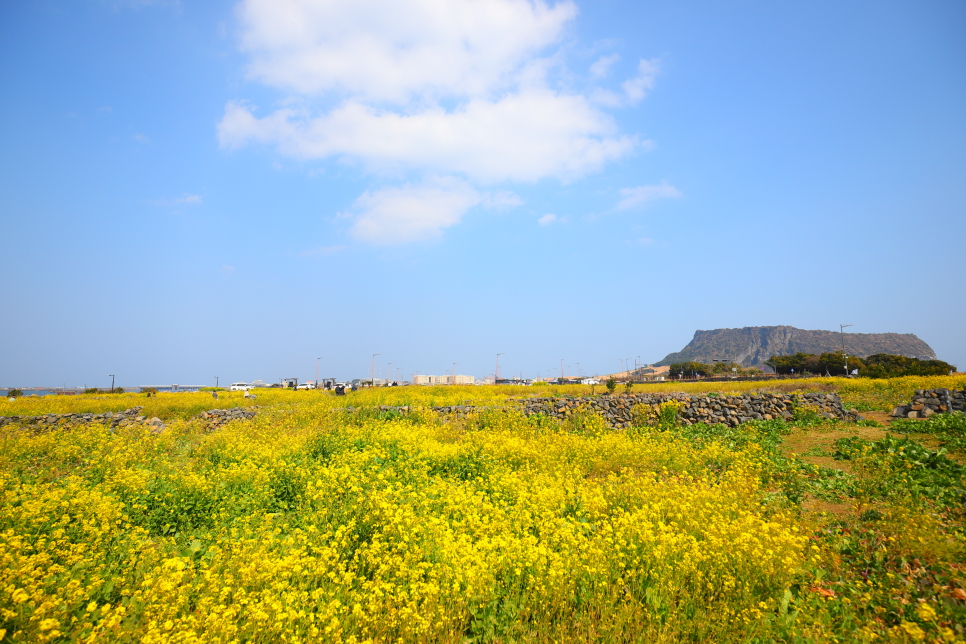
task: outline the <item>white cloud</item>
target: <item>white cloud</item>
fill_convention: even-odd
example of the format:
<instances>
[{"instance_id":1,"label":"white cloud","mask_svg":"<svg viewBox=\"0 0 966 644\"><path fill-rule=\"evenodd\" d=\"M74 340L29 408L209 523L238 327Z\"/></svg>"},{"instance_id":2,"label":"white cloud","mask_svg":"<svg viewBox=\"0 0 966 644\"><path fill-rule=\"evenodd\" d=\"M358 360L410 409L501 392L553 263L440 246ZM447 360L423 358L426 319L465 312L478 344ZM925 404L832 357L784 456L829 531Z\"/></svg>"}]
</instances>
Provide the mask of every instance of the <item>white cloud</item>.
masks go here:
<instances>
[{"instance_id":1,"label":"white cloud","mask_svg":"<svg viewBox=\"0 0 966 644\"><path fill-rule=\"evenodd\" d=\"M656 77L660 70L658 59L647 60L641 59L638 66L638 75L624 82L622 87L630 103L635 104L641 101L644 97L647 91L653 88Z\"/></svg>"},{"instance_id":2,"label":"white cloud","mask_svg":"<svg viewBox=\"0 0 966 644\"><path fill-rule=\"evenodd\" d=\"M559 219L555 214L548 213L539 218L538 222L541 226L545 226L555 222Z\"/></svg>"},{"instance_id":3,"label":"white cloud","mask_svg":"<svg viewBox=\"0 0 966 644\"><path fill-rule=\"evenodd\" d=\"M225 277L230 277L234 276L236 272L236 268L233 266L225 264L226 265L222 265L218 272Z\"/></svg>"},{"instance_id":4,"label":"white cloud","mask_svg":"<svg viewBox=\"0 0 966 644\"><path fill-rule=\"evenodd\" d=\"M486 208L504 210L521 205L523 201L519 196L512 192L508 191L493 191L485 194L481 205Z\"/></svg>"},{"instance_id":5,"label":"white cloud","mask_svg":"<svg viewBox=\"0 0 966 644\"><path fill-rule=\"evenodd\" d=\"M475 97L504 89L512 82L511 77L545 48L559 41L567 25L578 15L576 5L566 0L551 7L541 0L399 0L389 3L379 0L244 0L238 7L242 49L251 55L249 77L269 85L305 95L333 91L370 100L407 104L412 98L448 96Z\"/></svg>"},{"instance_id":6,"label":"white cloud","mask_svg":"<svg viewBox=\"0 0 966 644\"><path fill-rule=\"evenodd\" d=\"M467 182L453 177L432 178L420 184L407 183L401 187L382 188L373 192L367 191L353 202L352 212L346 214L355 220L349 231L355 239L379 245L395 245L437 238L442 235L443 230L458 223L469 209L482 203L485 198Z\"/></svg>"},{"instance_id":7,"label":"white cloud","mask_svg":"<svg viewBox=\"0 0 966 644\"><path fill-rule=\"evenodd\" d=\"M607 76L612 65L620 60L620 55L615 53L610 55L600 57L597 61L590 66L590 71L593 77L598 78L603 78Z\"/></svg>"},{"instance_id":8,"label":"white cloud","mask_svg":"<svg viewBox=\"0 0 966 644\"><path fill-rule=\"evenodd\" d=\"M274 144L285 154L307 159L341 156L362 162L371 171L414 169L437 173L461 173L480 182L533 181L552 176L568 181L602 168L605 163L626 156L639 142L628 136L619 135L611 118L593 108L583 96L562 96L548 90L532 90L505 97L497 102L473 101L452 112L435 106L409 115L388 111L350 101L322 116L312 117L300 108L283 108L260 120L242 103L230 103L217 130L222 146L237 147L251 141Z\"/></svg>"},{"instance_id":9,"label":"white cloud","mask_svg":"<svg viewBox=\"0 0 966 644\"><path fill-rule=\"evenodd\" d=\"M182 197L174 199L174 204L198 204L202 203L202 196L195 194L187 194Z\"/></svg>"},{"instance_id":10,"label":"white cloud","mask_svg":"<svg viewBox=\"0 0 966 644\"><path fill-rule=\"evenodd\" d=\"M622 197L615 207L616 210L622 210L644 206L653 201L665 198L676 198L682 196L681 192L675 187L663 182L659 185L649 185L623 189L619 191Z\"/></svg>"},{"instance_id":11,"label":"white cloud","mask_svg":"<svg viewBox=\"0 0 966 644\"><path fill-rule=\"evenodd\" d=\"M135 141L147 145L151 145L151 141L147 136L137 133L132 136L132 139Z\"/></svg>"},{"instance_id":12,"label":"white cloud","mask_svg":"<svg viewBox=\"0 0 966 644\"><path fill-rule=\"evenodd\" d=\"M112 112L112 107L108 105L106 105L96 109L95 112L97 114L111 114Z\"/></svg>"},{"instance_id":13,"label":"white cloud","mask_svg":"<svg viewBox=\"0 0 966 644\"><path fill-rule=\"evenodd\" d=\"M280 154L304 160L337 158L379 175L449 177L368 191L354 202L351 234L358 239L383 244L434 238L474 206L511 207L522 203L514 193L484 192L477 186L505 182L534 182L549 178L572 182L651 143L620 132L612 116L601 108L634 104L653 86L657 61L640 61L637 76L624 83L622 93L563 89L552 82L564 59L561 45L578 12L573 1L519 0L398 0L389 4L378 0L242 0L237 7L241 49L249 55L248 78L288 93L277 107L265 114L243 101L230 101L217 128L220 145L230 149L258 143L276 148ZM599 58L590 68L591 76L603 79L620 56L613 54Z\"/></svg>"}]
</instances>

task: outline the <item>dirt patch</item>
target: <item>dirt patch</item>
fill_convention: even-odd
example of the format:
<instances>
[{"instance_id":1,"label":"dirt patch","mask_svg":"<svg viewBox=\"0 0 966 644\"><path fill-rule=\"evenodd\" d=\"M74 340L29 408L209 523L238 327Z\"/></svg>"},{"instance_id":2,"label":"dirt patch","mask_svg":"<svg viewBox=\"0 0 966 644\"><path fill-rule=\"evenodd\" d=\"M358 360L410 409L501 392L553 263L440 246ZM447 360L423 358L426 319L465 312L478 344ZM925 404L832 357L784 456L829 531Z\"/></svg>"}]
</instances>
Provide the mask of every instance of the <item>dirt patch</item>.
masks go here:
<instances>
[{"instance_id":1,"label":"dirt patch","mask_svg":"<svg viewBox=\"0 0 966 644\"><path fill-rule=\"evenodd\" d=\"M802 461L816 466L840 470L850 473L854 473L850 462L836 460L830 456L834 449L834 442L842 438L856 437L868 440L878 440L883 438L888 434L884 428L855 426L850 427L793 429L791 433L783 439L781 446L782 451L787 455L795 455Z\"/></svg>"},{"instance_id":2,"label":"dirt patch","mask_svg":"<svg viewBox=\"0 0 966 644\"><path fill-rule=\"evenodd\" d=\"M867 412L861 412L861 415L868 420L873 420L887 426L891 424L894 419L889 413L881 411L871 411Z\"/></svg>"},{"instance_id":3,"label":"dirt patch","mask_svg":"<svg viewBox=\"0 0 966 644\"><path fill-rule=\"evenodd\" d=\"M853 514L853 503L834 502L823 500L810 496L808 496L802 503L801 507L804 512L811 513L826 513L841 517Z\"/></svg>"}]
</instances>

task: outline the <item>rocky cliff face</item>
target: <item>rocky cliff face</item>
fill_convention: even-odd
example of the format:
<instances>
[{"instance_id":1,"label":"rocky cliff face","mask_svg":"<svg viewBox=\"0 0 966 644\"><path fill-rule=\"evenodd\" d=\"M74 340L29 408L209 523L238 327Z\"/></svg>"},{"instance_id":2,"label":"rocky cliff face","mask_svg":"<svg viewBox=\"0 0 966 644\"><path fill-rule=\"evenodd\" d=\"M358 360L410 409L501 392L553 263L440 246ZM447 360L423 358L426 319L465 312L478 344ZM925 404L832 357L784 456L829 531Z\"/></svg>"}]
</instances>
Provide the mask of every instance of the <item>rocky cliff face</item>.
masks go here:
<instances>
[{"instance_id":1,"label":"rocky cliff face","mask_svg":"<svg viewBox=\"0 0 966 644\"><path fill-rule=\"evenodd\" d=\"M733 329L698 330L690 343L679 352L671 353L655 365L664 365L678 362L691 361L710 363L714 360L734 360L743 366L760 366L773 355L789 355L799 352L818 354L842 350L842 337L839 332L818 330L804 330L789 326L772 326L768 327L748 327ZM936 359L933 349L914 334L883 333L875 334L847 333L844 336L846 353L862 357L878 353L886 353L926 359Z\"/></svg>"}]
</instances>

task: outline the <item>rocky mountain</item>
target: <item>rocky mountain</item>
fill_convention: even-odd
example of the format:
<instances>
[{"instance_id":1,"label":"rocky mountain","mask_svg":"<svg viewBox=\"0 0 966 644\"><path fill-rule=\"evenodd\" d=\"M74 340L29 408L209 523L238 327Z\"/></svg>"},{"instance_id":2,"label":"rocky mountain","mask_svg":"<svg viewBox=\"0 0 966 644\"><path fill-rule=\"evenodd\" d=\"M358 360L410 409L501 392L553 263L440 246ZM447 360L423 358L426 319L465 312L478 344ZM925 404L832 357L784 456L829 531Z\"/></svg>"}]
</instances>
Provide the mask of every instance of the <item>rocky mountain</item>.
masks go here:
<instances>
[{"instance_id":1,"label":"rocky mountain","mask_svg":"<svg viewBox=\"0 0 966 644\"><path fill-rule=\"evenodd\" d=\"M655 365L659 366L688 361L710 363L714 360L734 360L743 366L760 366L773 355L789 355L799 352L818 354L842 350L843 337L838 331L804 330L789 326L770 326L732 329L698 330L690 343L679 352L671 353ZM936 355L931 347L913 334L883 333L844 333L846 353L862 357L878 353L886 353L924 359L935 359Z\"/></svg>"}]
</instances>

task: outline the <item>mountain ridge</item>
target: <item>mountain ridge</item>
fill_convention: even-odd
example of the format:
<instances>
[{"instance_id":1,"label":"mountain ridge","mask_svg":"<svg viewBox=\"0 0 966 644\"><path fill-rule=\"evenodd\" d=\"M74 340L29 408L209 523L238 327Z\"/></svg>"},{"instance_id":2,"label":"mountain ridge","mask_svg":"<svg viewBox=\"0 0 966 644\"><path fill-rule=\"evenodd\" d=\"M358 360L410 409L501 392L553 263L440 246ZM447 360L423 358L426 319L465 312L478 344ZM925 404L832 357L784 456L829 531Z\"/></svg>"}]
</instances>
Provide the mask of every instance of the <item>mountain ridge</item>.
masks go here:
<instances>
[{"instance_id":1,"label":"mountain ridge","mask_svg":"<svg viewBox=\"0 0 966 644\"><path fill-rule=\"evenodd\" d=\"M933 349L914 334L884 333L844 333L821 330L806 330L786 325L761 327L748 327L729 329L697 330L692 340L680 351L671 353L653 366L661 366L679 362L692 361L710 363L715 360L733 360L745 367L760 366L773 355L791 355L798 352L819 354L826 352L841 351L844 339L846 354L864 357L878 353L887 353L923 359L935 359L936 355Z\"/></svg>"}]
</instances>

